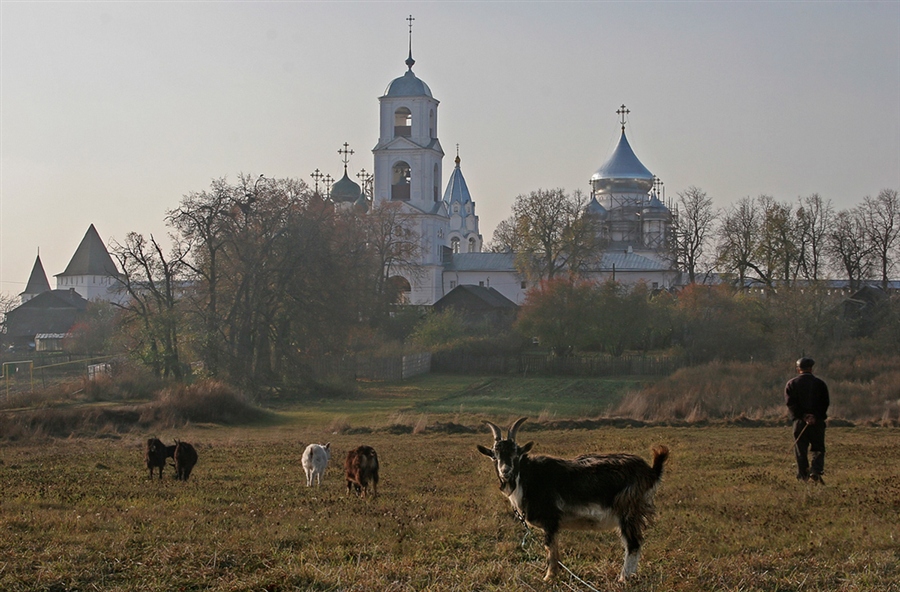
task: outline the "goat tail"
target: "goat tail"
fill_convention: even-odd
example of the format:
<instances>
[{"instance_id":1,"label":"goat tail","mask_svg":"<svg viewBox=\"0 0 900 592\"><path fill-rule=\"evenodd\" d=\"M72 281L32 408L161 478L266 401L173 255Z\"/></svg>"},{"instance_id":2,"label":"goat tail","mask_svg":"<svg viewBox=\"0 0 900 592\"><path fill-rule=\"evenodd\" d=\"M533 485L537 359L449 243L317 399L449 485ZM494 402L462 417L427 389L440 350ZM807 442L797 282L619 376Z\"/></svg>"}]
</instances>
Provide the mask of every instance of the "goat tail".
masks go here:
<instances>
[{"instance_id":1,"label":"goat tail","mask_svg":"<svg viewBox=\"0 0 900 592\"><path fill-rule=\"evenodd\" d=\"M669 449L664 445L659 445L652 448L653 456L653 460L652 469L656 476L657 480L661 478L663 470L663 466L669 456Z\"/></svg>"}]
</instances>

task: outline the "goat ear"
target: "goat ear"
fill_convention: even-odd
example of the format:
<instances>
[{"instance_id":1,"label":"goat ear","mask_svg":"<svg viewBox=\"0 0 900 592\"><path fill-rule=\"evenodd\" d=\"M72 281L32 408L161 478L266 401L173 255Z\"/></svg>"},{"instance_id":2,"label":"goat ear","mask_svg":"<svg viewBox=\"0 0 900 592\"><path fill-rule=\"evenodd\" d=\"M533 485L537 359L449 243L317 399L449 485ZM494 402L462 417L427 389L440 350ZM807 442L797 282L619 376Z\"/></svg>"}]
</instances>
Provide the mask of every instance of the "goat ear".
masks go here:
<instances>
[{"instance_id":1,"label":"goat ear","mask_svg":"<svg viewBox=\"0 0 900 592\"><path fill-rule=\"evenodd\" d=\"M489 457L493 459L494 455L493 450L486 447L482 445L477 445L477 449L484 455Z\"/></svg>"},{"instance_id":2,"label":"goat ear","mask_svg":"<svg viewBox=\"0 0 900 592\"><path fill-rule=\"evenodd\" d=\"M534 442L530 441L523 446L519 448L519 453L521 454L525 454L529 452L533 446Z\"/></svg>"},{"instance_id":3,"label":"goat ear","mask_svg":"<svg viewBox=\"0 0 900 592\"><path fill-rule=\"evenodd\" d=\"M325 446L323 447L328 450L330 449L330 442L327 442Z\"/></svg>"}]
</instances>

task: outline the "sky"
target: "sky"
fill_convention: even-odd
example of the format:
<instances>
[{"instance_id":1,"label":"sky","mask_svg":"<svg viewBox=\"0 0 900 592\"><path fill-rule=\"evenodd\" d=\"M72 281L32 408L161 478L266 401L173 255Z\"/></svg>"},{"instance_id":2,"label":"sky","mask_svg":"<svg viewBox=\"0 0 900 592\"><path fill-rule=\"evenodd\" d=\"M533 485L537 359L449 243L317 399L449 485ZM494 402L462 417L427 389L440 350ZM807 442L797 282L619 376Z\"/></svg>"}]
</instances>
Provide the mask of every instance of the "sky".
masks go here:
<instances>
[{"instance_id":1,"label":"sky","mask_svg":"<svg viewBox=\"0 0 900 592\"><path fill-rule=\"evenodd\" d=\"M372 149L378 141L379 100L390 81L404 74L409 41L406 17L413 14L413 69L440 102L437 133L445 152L443 185L448 181L457 147L486 244L498 223L510 216L516 196L541 188L588 189L590 176L605 162L619 138L618 106L628 106L628 141L643 164L663 181L669 200L692 185L703 189L720 209L745 196L770 195L783 202L816 193L845 210L886 188L900 189L900 2L238 2L0 2L0 6L0 292L15 296L23 290L38 252L52 287L92 223L106 242L122 242L130 231L165 239L165 215L188 193L206 190L214 179L247 175L309 179L316 168L340 178L343 166L338 151L346 141L354 151L348 171L373 170Z\"/></svg>"}]
</instances>

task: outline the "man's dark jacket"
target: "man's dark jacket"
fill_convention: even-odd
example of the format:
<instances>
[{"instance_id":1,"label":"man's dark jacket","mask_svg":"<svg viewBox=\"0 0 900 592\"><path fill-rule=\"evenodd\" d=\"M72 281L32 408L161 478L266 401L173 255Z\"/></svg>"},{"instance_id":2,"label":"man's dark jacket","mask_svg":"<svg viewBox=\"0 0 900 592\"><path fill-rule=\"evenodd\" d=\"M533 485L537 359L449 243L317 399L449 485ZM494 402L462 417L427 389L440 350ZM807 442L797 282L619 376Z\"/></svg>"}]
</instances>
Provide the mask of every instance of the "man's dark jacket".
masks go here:
<instances>
[{"instance_id":1,"label":"man's dark jacket","mask_svg":"<svg viewBox=\"0 0 900 592\"><path fill-rule=\"evenodd\" d=\"M830 404L828 388L825 382L808 372L804 372L789 381L785 388L785 402L795 420L802 420L806 414L813 414L817 421L824 421L827 417L827 410Z\"/></svg>"}]
</instances>

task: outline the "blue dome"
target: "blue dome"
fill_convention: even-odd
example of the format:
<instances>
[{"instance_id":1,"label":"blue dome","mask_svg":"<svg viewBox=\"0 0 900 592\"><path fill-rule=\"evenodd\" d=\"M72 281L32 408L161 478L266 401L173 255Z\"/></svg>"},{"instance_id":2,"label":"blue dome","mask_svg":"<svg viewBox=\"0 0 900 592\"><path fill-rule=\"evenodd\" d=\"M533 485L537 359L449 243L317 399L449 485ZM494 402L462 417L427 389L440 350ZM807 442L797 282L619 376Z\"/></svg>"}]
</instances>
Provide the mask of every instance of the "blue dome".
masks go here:
<instances>
[{"instance_id":1,"label":"blue dome","mask_svg":"<svg viewBox=\"0 0 900 592\"><path fill-rule=\"evenodd\" d=\"M648 217L659 218L668 218L670 214L669 210L659 199L655 193L654 193L646 206L643 208L642 213L647 220Z\"/></svg>"},{"instance_id":2,"label":"blue dome","mask_svg":"<svg viewBox=\"0 0 900 592\"><path fill-rule=\"evenodd\" d=\"M464 205L473 201L466 183L460 168L460 158L457 156L455 161L456 165L454 170L450 177L442 200L449 205L454 203L458 203Z\"/></svg>"},{"instance_id":3,"label":"blue dome","mask_svg":"<svg viewBox=\"0 0 900 592\"><path fill-rule=\"evenodd\" d=\"M393 80L386 89L384 96L398 97L417 96L426 96L433 99L431 91L427 84L419 78L417 78L410 68L404 75Z\"/></svg>"},{"instance_id":4,"label":"blue dome","mask_svg":"<svg viewBox=\"0 0 900 592\"><path fill-rule=\"evenodd\" d=\"M591 179L594 190L636 192L645 193L651 190L654 180L654 176L637 158L629 144L623 129L619 142L609 159L595 172Z\"/></svg>"},{"instance_id":5,"label":"blue dome","mask_svg":"<svg viewBox=\"0 0 900 592\"><path fill-rule=\"evenodd\" d=\"M608 216L608 212L606 208L597 201L596 197L592 197L591 201L588 204L585 209L585 212L589 215L595 216L601 220L605 220Z\"/></svg>"},{"instance_id":6,"label":"blue dome","mask_svg":"<svg viewBox=\"0 0 900 592\"><path fill-rule=\"evenodd\" d=\"M344 176L331 187L331 199L336 203L355 203L361 195L361 191L360 186L349 178L345 170Z\"/></svg>"}]
</instances>

